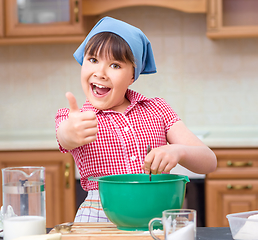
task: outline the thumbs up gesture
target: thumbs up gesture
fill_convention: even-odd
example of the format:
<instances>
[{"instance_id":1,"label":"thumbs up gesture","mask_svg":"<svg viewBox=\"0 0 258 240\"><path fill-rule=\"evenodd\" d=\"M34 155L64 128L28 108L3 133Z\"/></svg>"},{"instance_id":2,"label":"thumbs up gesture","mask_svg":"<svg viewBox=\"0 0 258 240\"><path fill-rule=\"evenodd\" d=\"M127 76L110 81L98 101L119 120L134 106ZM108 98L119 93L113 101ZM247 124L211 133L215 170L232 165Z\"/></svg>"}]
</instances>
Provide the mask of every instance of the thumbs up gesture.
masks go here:
<instances>
[{"instance_id":1,"label":"thumbs up gesture","mask_svg":"<svg viewBox=\"0 0 258 240\"><path fill-rule=\"evenodd\" d=\"M77 104L77 102L73 94L67 91L66 96L69 102L70 108L69 116L67 120L62 122L59 127L57 131L57 136L60 143L63 147L69 150L92 142L96 140L97 136L96 136L98 131L97 126L97 121L95 112L91 111L81 112Z\"/></svg>"}]
</instances>

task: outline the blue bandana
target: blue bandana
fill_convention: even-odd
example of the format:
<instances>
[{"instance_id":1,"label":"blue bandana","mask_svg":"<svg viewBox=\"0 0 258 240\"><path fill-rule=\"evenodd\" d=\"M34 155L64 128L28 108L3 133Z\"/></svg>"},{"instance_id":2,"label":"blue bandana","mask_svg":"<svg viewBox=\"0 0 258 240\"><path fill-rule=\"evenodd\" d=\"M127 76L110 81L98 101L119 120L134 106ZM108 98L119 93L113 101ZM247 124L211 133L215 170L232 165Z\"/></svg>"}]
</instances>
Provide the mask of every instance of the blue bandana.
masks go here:
<instances>
[{"instance_id":1,"label":"blue bandana","mask_svg":"<svg viewBox=\"0 0 258 240\"><path fill-rule=\"evenodd\" d=\"M96 24L80 46L78 48L73 55L77 62L82 65L84 57L85 46L90 39L92 37L98 33L103 32L111 32L116 34L123 38L127 42L131 49L134 56L136 65L135 70L135 80L137 80L140 74L147 74L156 73L156 69L154 57L150 41L148 39L143 32L139 29L131 25L119 20L109 17L104 17Z\"/></svg>"}]
</instances>

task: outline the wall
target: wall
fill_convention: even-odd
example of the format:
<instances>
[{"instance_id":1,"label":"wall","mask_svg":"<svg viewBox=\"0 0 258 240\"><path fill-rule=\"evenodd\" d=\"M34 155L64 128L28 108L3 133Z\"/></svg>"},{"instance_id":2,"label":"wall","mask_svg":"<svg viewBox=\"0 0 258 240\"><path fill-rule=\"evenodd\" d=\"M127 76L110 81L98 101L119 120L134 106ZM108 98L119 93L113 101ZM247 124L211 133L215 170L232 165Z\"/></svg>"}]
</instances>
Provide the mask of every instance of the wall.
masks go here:
<instances>
[{"instance_id":1,"label":"wall","mask_svg":"<svg viewBox=\"0 0 258 240\"><path fill-rule=\"evenodd\" d=\"M258 114L257 110L258 96L257 92L258 86L258 39L235 39L211 40L206 37L206 14L190 14L167 9L150 7L136 7L113 11L106 14L126 21L142 29L151 41L155 55L158 74L141 76L131 87L148 97L159 96L165 98L184 121L188 127L220 127L234 126L239 127L257 125ZM41 131L52 132L54 128L54 119L57 108L69 107L64 93L71 90L77 98L78 104L82 105L85 99L80 86L80 67L71 55L79 44L62 44L58 45L0 46L0 132L35 131Z\"/></svg>"}]
</instances>

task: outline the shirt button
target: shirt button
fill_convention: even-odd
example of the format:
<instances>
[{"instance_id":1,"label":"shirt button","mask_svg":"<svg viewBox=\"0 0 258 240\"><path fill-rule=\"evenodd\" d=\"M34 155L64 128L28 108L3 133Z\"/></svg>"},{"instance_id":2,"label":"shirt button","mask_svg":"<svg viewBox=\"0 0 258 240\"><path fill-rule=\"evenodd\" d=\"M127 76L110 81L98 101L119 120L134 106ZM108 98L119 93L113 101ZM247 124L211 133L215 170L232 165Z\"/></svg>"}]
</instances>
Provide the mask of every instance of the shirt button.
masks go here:
<instances>
[{"instance_id":1,"label":"shirt button","mask_svg":"<svg viewBox=\"0 0 258 240\"><path fill-rule=\"evenodd\" d=\"M130 159L133 161L135 161L136 160L136 156L132 156Z\"/></svg>"},{"instance_id":2,"label":"shirt button","mask_svg":"<svg viewBox=\"0 0 258 240\"><path fill-rule=\"evenodd\" d=\"M125 128L124 126L124 130L126 133L129 129L130 128L126 126Z\"/></svg>"}]
</instances>

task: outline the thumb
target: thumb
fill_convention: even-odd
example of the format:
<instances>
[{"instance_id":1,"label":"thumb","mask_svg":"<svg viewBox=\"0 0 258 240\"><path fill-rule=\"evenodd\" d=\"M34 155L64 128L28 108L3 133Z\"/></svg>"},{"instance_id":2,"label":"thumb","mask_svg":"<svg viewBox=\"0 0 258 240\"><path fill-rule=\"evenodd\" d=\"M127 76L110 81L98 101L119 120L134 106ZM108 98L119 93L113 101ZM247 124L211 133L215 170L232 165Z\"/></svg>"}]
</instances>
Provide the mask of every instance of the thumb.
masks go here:
<instances>
[{"instance_id":1,"label":"thumb","mask_svg":"<svg viewBox=\"0 0 258 240\"><path fill-rule=\"evenodd\" d=\"M70 112L73 112L80 111L78 106L77 103L76 99L72 93L71 92L67 92L66 95L67 100L68 98L70 108Z\"/></svg>"}]
</instances>

